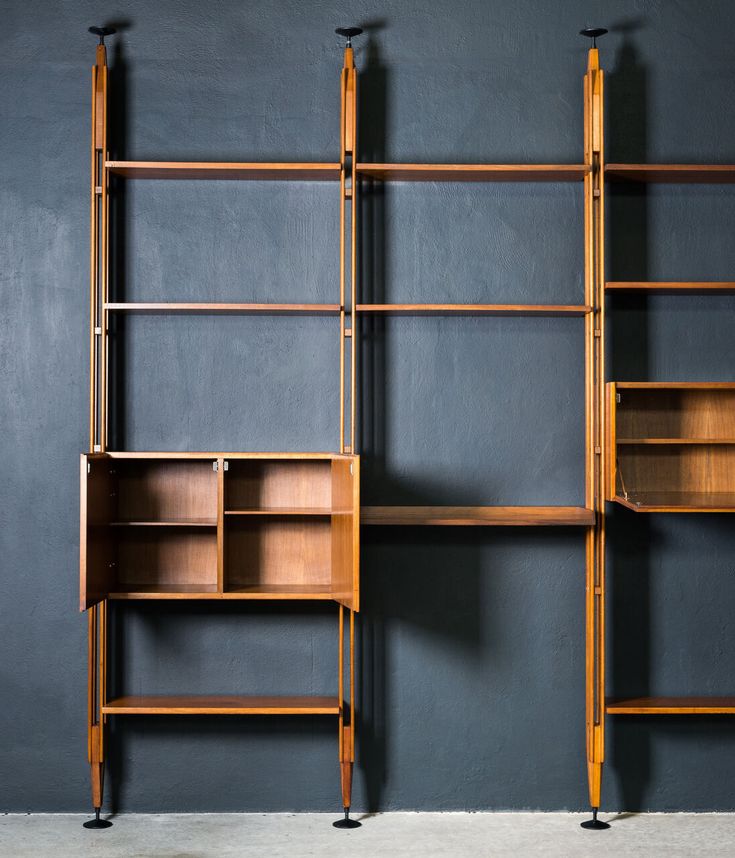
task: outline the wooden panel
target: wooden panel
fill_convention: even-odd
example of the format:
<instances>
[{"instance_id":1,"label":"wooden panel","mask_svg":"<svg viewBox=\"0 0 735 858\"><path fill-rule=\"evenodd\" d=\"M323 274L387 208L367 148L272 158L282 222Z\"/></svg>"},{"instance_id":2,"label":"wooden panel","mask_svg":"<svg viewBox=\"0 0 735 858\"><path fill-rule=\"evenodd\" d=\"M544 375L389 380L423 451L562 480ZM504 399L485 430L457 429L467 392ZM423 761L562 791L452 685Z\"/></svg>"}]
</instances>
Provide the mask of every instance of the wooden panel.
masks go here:
<instances>
[{"instance_id":1,"label":"wooden panel","mask_svg":"<svg viewBox=\"0 0 735 858\"><path fill-rule=\"evenodd\" d=\"M192 587L202 591L209 589L217 590L217 541L215 532L196 528L162 528L154 530L131 528L116 531L117 541L117 574L116 591L137 590L144 586L159 590L171 589L180 592L181 587Z\"/></svg>"},{"instance_id":2,"label":"wooden panel","mask_svg":"<svg viewBox=\"0 0 735 858\"><path fill-rule=\"evenodd\" d=\"M215 714L238 715L264 715L339 714L339 702L336 697L292 696L190 695L179 696L124 696L110 700L103 708L103 714L186 715L210 715Z\"/></svg>"},{"instance_id":3,"label":"wooden panel","mask_svg":"<svg viewBox=\"0 0 735 858\"><path fill-rule=\"evenodd\" d=\"M715 445L619 445L617 449L618 469L617 493L634 497L641 493L676 492L735 493L735 448L731 446Z\"/></svg>"},{"instance_id":4,"label":"wooden panel","mask_svg":"<svg viewBox=\"0 0 735 858\"><path fill-rule=\"evenodd\" d=\"M228 520L226 527L225 566L225 592L251 587L269 588L273 585L305 585L331 586L331 553L330 522L321 518L301 519L276 519L264 518L256 521L244 518Z\"/></svg>"},{"instance_id":5,"label":"wooden panel","mask_svg":"<svg viewBox=\"0 0 735 858\"><path fill-rule=\"evenodd\" d=\"M291 509L297 508L331 510L331 491L330 462L302 461L255 460L251 461L231 461L225 476L225 510L265 509L272 511L280 508Z\"/></svg>"},{"instance_id":6,"label":"wooden panel","mask_svg":"<svg viewBox=\"0 0 735 858\"><path fill-rule=\"evenodd\" d=\"M582 316L591 312L592 307L584 305L473 304L359 304L355 307L358 313L372 313L398 315L420 315L433 316L456 315L531 316Z\"/></svg>"},{"instance_id":7,"label":"wooden panel","mask_svg":"<svg viewBox=\"0 0 735 858\"><path fill-rule=\"evenodd\" d=\"M80 610L84 611L105 598L110 589L114 577L113 548L109 529L105 526L113 513L113 486L109 463L106 458L82 455L80 459Z\"/></svg>"},{"instance_id":8,"label":"wooden panel","mask_svg":"<svg viewBox=\"0 0 735 858\"><path fill-rule=\"evenodd\" d=\"M512 182L529 181L581 181L590 169L584 165L511 165L489 164L377 164L357 163L357 172L359 177L368 179L403 181L448 181L452 182L473 181L489 182L506 181Z\"/></svg>"},{"instance_id":9,"label":"wooden panel","mask_svg":"<svg viewBox=\"0 0 735 858\"><path fill-rule=\"evenodd\" d=\"M670 294L707 293L708 292L729 294L735 292L735 282L723 281L704 281L694 282L672 281L621 281L619 282L606 282L605 287L606 291L612 292L625 291L635 291Z\"/></svg>"},{"instance_id":10,"label":"wooden panel","mask_svg":"<svg viewBox=\"0 0 735 858\"><path fill-rule=\"evenodd\" d=\"M163 302L141 303L120 302L106 304L105 308L112 312L124 312L134 314L163 315L168 314L191 314L214 315L234 314L245 315L338 315L341 307L337 304L305 304L247 303Z\"/></svg>"},{"instance_id":11,"label":"wooden panel","mask_svg":"<svg viewBox=\"0 0 735 858\"><path fill-rule=\"evenodd\" d=\"M368 506L361 509L361 523L368 525L397 525L498 526L579 525L588 526L594 524L594 512L583 507L541 506L481 506L471 507L449 506Z\"/></svg>"},{"instance_id":12,"label":"wooden panel","mask_svg":"<svg viewBox=\"0 0 735 858\"><path fill-rule=\"evenodd\" d=\"M115 600L267 600L303 600L332 601L331 585L297 585L293 584L279 585L249 586L222 592L217 588L210 586L206 589L199 585L193 585L168 585L168 589L164 591L155 586L145 587L138 587L134 590L111 592L109 598Z\"/></svg>"},{"instance_id":13,"label":"wooden panel","mask_svg":"<svg viewBox=\"0 0 735 858\"><path fill-rule=\"evenodd\" d=\"M643 182L680 183L730 183L735 181L735 165L698 165L676 164L608 164L605 168L605 175L608 179Z\"/></svg>"},{"instance_id":14,"label":"wooden panel","mask_svg":"<svg viewBox=\"0 0 735 858\"><path fill-rule=\"evenodd\" d=\"M735 388L657 388L629 389L617 384L617 391L620 401L616 406L616 433L619 438L682 439L735 439Z\"/></svg>"},{"instance_id":15,"label":"wooden panel","mask_svg":"<svg viewBox=\"0 0 735 858\"><path fill-rule=\"evenodd\" d=\"M114 463L113 467L117 474L118 510L118 520L206 521L217 522L217 476L212 467L212 461L198 461L174 460L170 461L135 461Z\"/></svg>"},{"instance_id":16,"label":"wooden panel","mask_svg":"<svg viewBox=\"0 0 735 858\"><path fill-rule=\"evenodd\" d=\"M297 507L293 508L283 507L284 508L277 507L273 508L259 508L228 510L224 511L226 516L292 516L303 517L316 516L325 517L330 515L330 508L319 508Z\"/></svg>"},{"instance_id":17,"label":"wooden panel","mask_svg":"<svg viewBox=\"0 0 735 858\"><path fill-rule=\"evenodd\" d=\"M334 599L352 610L359 611L359 479L359 457L354 457L353 461L337 460L332 462L331 471L333 504L336 511L331 517L331 582Z\"/></svg>"},{"instance_id":18,"label":"wooden panel","mask_svg":"<svg viewBox=\"0 0 735 858\"><path fill-rule=\"evenodd\" d=\"M614 700L607 700L606 711L611 714L646 714L650 715L665 714L681 715L686 714L735 714L735 697L643 697L637 698Z\"/></svg>"},{"instance_id":19,"label":"wooden panel","mask_svg":"<svg viewBox=\"0 0 735 858\"><path fill-rule=\"evenodd\" d=\"M216 520L204 519L199 520L193 519L188 519L184 520L136 520L114 521L110 522L110 527L199 527L214 528L218 525Z\"/></svg>"},{"instance_id":20,"label":"wooden panel","mask_svg":"<svg viewBox=\"0 0 735 858\"><path fill-rule=\"evenodd\" d=\"M166 451L107 451L104 455L107 459L126 460L145 459L168 460L189 460L206 459L211 461L223 457L227 459L260 461L265 460L284 461L330 461L336 458L343 458L338 454L323 452L285 453L279 452L250 452L246 453L234 451L205 452L199 451L178 452Z\"/></svg>"},{"instance_id":21,"label":"wooden panel","mask_svg":"<svg viewBox=\"0 0 735 858\"><path fill-rule=\"evenodd\" d=\"M223 162L109 161L105 165L112 174L132 179L235 179L276 180L280 179L325 180L338 181L340 176L340 165L331 163L285 163Z\"/></svg>"},{"instance_id":22,"label":"wooden panel","mask_svg":"<svg viewBox=\"0 0 735 858\"><path fill-rule=\"evenodd\" d=\"M639 491L632 494L629 490L627 498L619 493L613 498L616 502L636 512L651 513L661 512L672 513L730 513L735 512L735 492L712 493L692 491Z\"/></svg>"}]
</instances>

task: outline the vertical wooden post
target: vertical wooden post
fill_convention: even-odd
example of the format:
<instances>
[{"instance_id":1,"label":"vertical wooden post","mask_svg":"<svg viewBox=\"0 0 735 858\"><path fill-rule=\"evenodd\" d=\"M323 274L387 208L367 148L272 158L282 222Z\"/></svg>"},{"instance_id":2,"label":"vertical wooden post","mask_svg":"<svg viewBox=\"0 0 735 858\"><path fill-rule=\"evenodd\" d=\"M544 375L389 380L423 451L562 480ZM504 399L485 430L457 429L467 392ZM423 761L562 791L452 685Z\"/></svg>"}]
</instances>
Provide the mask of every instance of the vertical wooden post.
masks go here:
<instances>
[{"instance_id":1,"label":"vertical wooden post","mask_svg":"<svg viewBox=\"0 0 735 858\"><path fill-rule=\"evenodd\" d=\"M600 805L602 773L604 758L605 698L605 506L604 483L606 448L604 434L605 345L604 338L604 154L603 98L604 72L600 69L598 50L594 47L589 51L587 72L584 79L584 157L589 171L585 178L585 302L593 308L586 321L586 505L595 510L595 525L587 531L586 551L586 750L590 804L594 813L593 823L584 823L588 827L608 827L595 819Z\"/></svg>"}]
</instances>

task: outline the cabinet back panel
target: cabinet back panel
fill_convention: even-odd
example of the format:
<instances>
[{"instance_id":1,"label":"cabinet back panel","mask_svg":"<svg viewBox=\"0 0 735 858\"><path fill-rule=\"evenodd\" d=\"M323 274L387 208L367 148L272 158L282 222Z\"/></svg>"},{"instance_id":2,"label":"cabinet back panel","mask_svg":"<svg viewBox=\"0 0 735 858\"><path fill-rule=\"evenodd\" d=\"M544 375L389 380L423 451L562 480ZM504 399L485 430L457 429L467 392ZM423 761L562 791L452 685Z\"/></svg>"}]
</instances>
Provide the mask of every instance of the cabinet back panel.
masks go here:
<instances>
[{"instance_id":1,"label":"cabinet back panel","mask_svg":"<svg viewBox=\"0 0 735 858\"><path fill-rule=\"evenodd\" d=\"M225 476L226 509L317 507L329 509L331 505L331 484L330 461L307 461L231 460Z\"/></svg>"},{"instance_id":2,"label":"cabinet back panel","mask_svg":"<svg viewBox=\"0 0 735 858\"><path fill-rule=\"evenodd\" d=\"M158 528L124 528L125 532L116 533L117 545L117 578L119 590L153 589L162 591L195 585L204 591L217 589L217 542L215 532L183 528L174 529Z\"/></svg>"},{"instance_id":3,"label":"cabinet back panel","mask_svg":"<svg viewBox=\"0 0 735 858\"><path fill-rule=\"evenodd\" d=\"M227 523L225 538L225 591L247 587L266 585L330 585L331 573L331 525L329 519L318 518L279 520L265 517L253 523L246 522Z\"/></svg>"},{"instance_id":4,"label":"cabinet back panel","mask_svg":"<svg viewBox=\"0 0 735 858\"><path fill-rule=\"evenodd\" d=\"M217 480L210 461L118 461L113 466L117 476L118 515L121 520L168 520L217 519Z\"/></svg>"},{"instance_id":5,"label":"cabinet back panel","mask_svg":"<svg viewBox=\"0 0 735 858\"><path fill-rule=\"evenodd\" d=\"M617 435L622 438L735 438L735 390L647 389L624 389L620 391L621 401L617 406Z\"/></svg>"},{"instance_id":6,"label":"cabinet back panel","mask_svg":"<svg viewBox=\"0 0 735 858\"><path fill-rule=\"evenodd\" d=\"M699 445L691 446L666 445L662 446L618 446L618 491L622 488L621 477L628 492L735 492L735 447Z\"/></svg>"}]
</instances>

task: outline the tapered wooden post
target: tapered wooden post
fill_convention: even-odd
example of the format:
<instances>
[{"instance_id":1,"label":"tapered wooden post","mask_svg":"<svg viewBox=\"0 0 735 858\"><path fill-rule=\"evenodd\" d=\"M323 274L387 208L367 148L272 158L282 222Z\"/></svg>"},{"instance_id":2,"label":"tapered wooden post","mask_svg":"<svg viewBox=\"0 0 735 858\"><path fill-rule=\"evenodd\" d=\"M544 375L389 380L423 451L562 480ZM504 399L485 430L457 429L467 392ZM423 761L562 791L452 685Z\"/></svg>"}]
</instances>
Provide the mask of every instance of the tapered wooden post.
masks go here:
<instances>
[{"instance_id":1,"label":"tapered wooden post","mask_svg":"<svg viewBox=\"0 0 735 858\"><path fill-rule=\"evenodd\" d=\"M584 147L585 163L589 170L585 178L585 302L593 308L586 321L586 505L595 511L595 525L587 531L586 545L586 749L589 796L594 818L582 825L589 828L609 827L596 819L601 799L602 770L604 761L605 695L605 506L604 483L606 448L604 434L605 349L604 338L604 157L603 95L604 73L600 68L598 50L594 46L588 53L588 66L584 81ZM593 30L583 35L593 35Z\"/></svg>"}]
</instances>

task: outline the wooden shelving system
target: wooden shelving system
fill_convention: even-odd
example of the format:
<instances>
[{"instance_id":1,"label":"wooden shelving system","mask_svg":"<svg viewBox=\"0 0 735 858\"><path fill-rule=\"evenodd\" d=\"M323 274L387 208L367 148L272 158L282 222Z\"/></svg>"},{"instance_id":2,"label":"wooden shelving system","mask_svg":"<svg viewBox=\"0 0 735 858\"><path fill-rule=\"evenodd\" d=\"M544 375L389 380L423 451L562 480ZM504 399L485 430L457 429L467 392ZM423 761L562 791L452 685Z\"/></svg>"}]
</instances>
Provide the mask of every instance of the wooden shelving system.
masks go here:
<instances>
[{"instance_id":1,"label":"wooden shelving system","mask_svg":"<svg viewBox=\"0 0 735 858\"><path fill-rule=\"evenodd\" d=\"M355 316L356 94L357 78L351 46L346 47L341 75L340 160L334 163L240 163L111 161L107 143L107 62L102 30L92 73L92 125L90 207L90 396L88 453L81 456L80 489L80 609L88 612L88 748L95 819L84 825L98 829L111 824L101 817L108 718L133 715L312 715L336 717L342 804L346 815L336 825L351 828L360 823L349 819L355 740L355 615L359 607L359 458L354 452L355 344L351 337ZM339 339L339 428L339 450L332 452L304 453L193 452L128 452L108 449L108 336L110 316L115 313L172 314L322 315L335 317L334 337ZM126 303L109 300L109 198L116 181L166 180L327 181L334 183L340 212L340 273L334 304L193 303ZM309 600L336 603L338 648L334 695L269 697L240 695L108 696L108 612L118 600Z\"/></svg>"},{"instance_id":2,"label":"wooden shelving system","mask_svg":"<svg viewBox=\"0 0 735 858\"><path fill-rule=\"evenodd\" d=\"M637 513L735 513L735 383L715 382L611 382L607 384L606 433L607 464L605 477L607 499ZM604 167L605 179L616 182L711 184L735 182L735 165L679 164L609 164ZM608 715L735 715L735 697L643 697L628 699L607 699L605 706ZM640 294L697 294L703 296L735 293L735 281L632 281L605 283L607 293L632 292Z\"/></svg>"}]
</instances>

